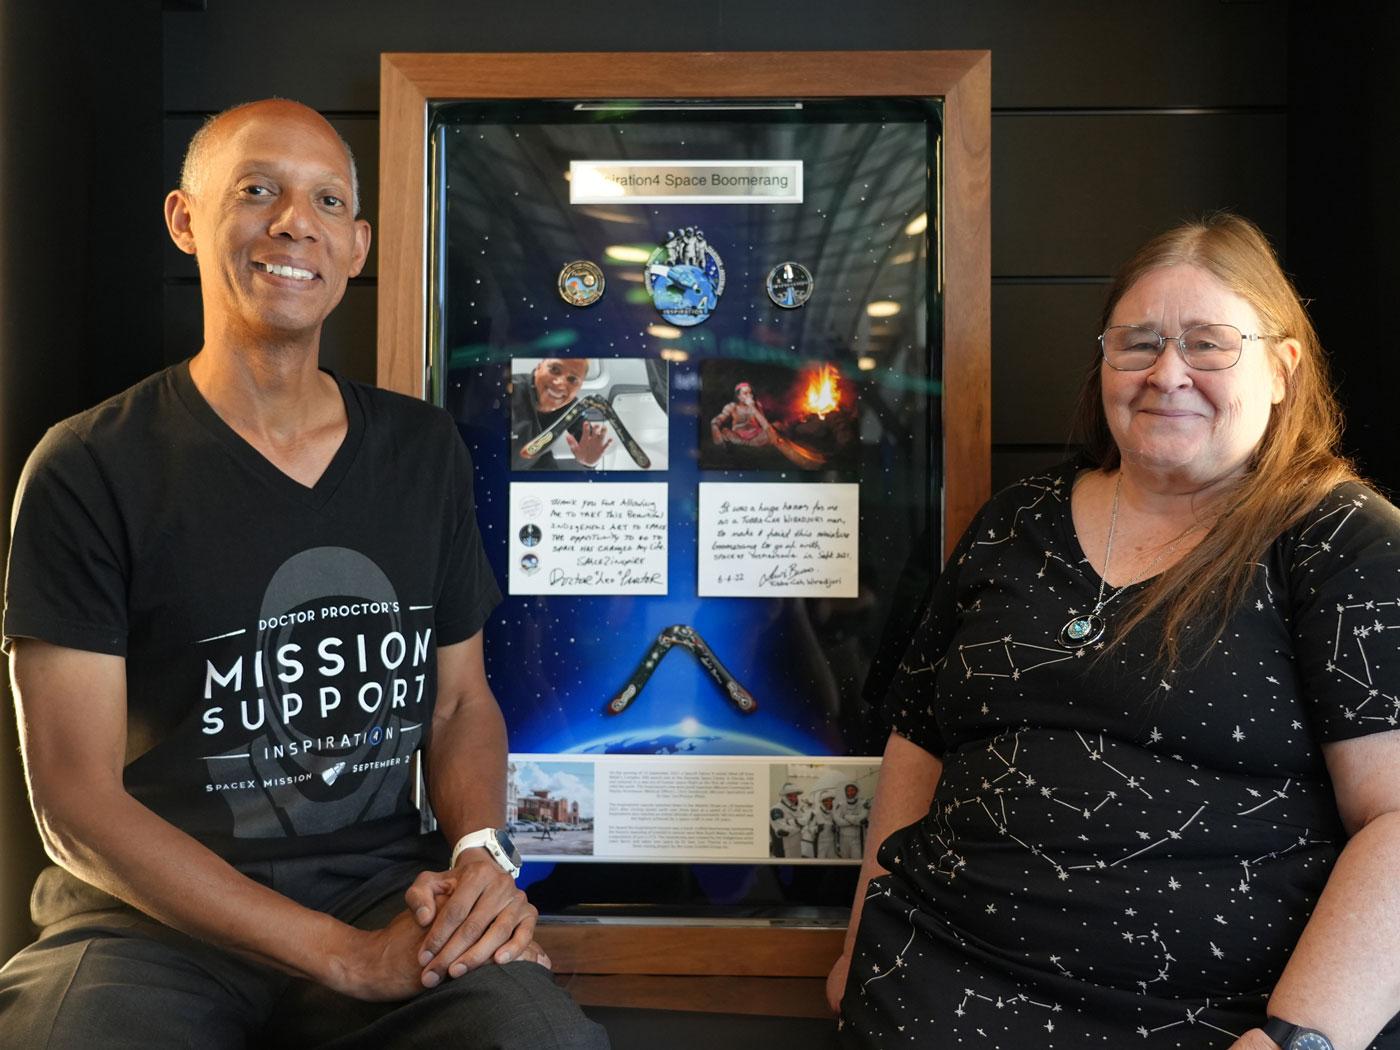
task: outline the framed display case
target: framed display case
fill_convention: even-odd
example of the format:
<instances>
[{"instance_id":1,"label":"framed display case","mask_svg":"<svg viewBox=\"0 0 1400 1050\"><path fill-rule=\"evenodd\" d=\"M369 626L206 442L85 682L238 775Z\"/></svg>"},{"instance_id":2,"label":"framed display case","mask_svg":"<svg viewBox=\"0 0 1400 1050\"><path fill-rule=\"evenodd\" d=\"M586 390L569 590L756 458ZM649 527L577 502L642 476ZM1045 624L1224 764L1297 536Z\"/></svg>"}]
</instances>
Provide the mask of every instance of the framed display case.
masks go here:
<instances>
[{"instance_id":1,"label":"framed display case","mask_svg":"<svg viewBox=\"0 0 1400 1050\"><path fill-rule=\"evenodd\" d=\"M885 731L870 709L894 669L939 562L989 493L989 55L983 51L846 53L386 54L381 61L379 383L438 402L453 415L473 455L482 538L507 595L486 633L487 670L511 731L510 815L544 905L597 904L540 934L564 972L821 977L840 945L840 928L799 929L815 906L849 898ZM627 875L644 867L655 894L648 915L692 915L659 927L591 926L592 917L628 902ZM716 901L739 906L737 924L696 926ZM778 909L754 909L773 888Z\"/></svg>"}]
</instances>

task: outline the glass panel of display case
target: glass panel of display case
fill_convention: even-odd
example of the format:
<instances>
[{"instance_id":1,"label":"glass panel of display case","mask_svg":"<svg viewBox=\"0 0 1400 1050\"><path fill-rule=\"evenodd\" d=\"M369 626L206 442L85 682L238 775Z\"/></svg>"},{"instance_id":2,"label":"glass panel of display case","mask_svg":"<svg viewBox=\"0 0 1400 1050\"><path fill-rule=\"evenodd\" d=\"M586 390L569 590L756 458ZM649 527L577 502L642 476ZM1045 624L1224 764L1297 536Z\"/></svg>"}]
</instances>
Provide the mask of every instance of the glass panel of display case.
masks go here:
<instances>
[{"instance_id":1,"label":"glass panel of display case","mask_svg":"<svg viewBox=\"0 0 1400 1050\"><path fill-rule=\"evenodd\" d=\"M906 574L926 581L941 549L942 419L937 180L942 106L934 100L866 99L857 101L453 102L430 106L430 392L454 416L475 461L478 518L489 557L508 594L485 630L487 671L511 732L513 814L526 854L621 859L858 859L858 846L781 830L789 787L810 812L869 801L886 732L863 699L873 672L899 661L889 637L904 636L923 596L900 588ZM679 778L689 778L689 803L760 804L669 852L637 830L656 827ZM615 827L595 827L596 811L611 804Z\"/></svg>"}]
</instances>

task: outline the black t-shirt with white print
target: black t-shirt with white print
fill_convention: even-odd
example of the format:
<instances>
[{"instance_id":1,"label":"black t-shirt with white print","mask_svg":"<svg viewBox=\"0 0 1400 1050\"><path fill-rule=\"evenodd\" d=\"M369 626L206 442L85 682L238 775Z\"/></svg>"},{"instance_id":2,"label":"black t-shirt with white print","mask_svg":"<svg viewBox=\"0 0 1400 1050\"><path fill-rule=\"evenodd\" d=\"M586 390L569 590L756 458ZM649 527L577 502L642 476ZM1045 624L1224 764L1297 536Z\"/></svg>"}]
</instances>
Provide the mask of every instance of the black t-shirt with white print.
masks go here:
<instances>
[{"instance_id":1,"label":"black t-shirt with white print","mask_svg":"<svg viewBox=\"0 0 1400 1050\"><path fill-rule=\"evenodd\" d=\"M413 399L338 379L350 424L342 445L314 488L303 486L277 469L222 421L194 387L184 362L53 428L31 455L16 497L4 619L4 639L35 638L70 648L124 656L127 680L126 787L136 799L233 862L375 848L416 830L411 759L430 733L436 686L436 649L475 635L500 597L476 528L470 458L448 415Z\"/></svg>"}]
</instances>

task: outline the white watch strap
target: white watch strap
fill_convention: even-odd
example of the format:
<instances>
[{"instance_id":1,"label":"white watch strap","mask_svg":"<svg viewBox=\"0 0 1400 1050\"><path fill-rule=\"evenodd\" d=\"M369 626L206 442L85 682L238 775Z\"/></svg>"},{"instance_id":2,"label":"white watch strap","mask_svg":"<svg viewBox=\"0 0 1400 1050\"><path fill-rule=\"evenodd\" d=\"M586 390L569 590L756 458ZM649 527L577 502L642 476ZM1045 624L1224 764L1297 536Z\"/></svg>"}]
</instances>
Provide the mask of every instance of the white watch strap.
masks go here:
<instances>
[{"instance_id":1,"label":"white watch strap","mask_svg":"<svg viewBox=\"0 0 1400 1050\"><path fill-rule=\"evenodd\" d=\"M449 866L449 870L455 867L461 853L470 848L483 847L491 840L495 833L495 828L483 828L472 832L459 839L453 849Z\"/></svg>"}]
</instances>

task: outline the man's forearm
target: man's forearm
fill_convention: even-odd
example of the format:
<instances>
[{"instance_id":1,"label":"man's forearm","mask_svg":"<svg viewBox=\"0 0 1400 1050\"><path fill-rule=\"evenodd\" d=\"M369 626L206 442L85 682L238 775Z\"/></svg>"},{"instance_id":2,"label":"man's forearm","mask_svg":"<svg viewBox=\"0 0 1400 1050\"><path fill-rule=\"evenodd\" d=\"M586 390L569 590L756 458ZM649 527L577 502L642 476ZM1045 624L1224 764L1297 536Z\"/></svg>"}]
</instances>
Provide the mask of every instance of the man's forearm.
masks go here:
<instances>
[{"instance_id":1,"label":"man's forearm","mask_svg":"<svg viewBox=\"0 0 1400 1050\"><path fill-rule=\"evenodd\" d=\"M208 848L134 799L122 783L126 738L125 663L119 657L64 648L32 639L17 639L11 663L21 745L33 809L45 847L54 860L77 876L172 928L277 969L317 981L345 994L368 999L406 998L422 988L415 963L416 931L409 924L372 932L360 931L297 903L244 876Z\"/></svg>"},{"instance_id":2,"label":"man's forearm","mask_svg":"<svg viewBox=\"0 0 1400 1050\"><path fill-rule=\"evenodd\" d=\"M488 704L457 703L449 715L434 719L433 730L425 755L426 777L430 801L443 834L451 845L462 836L480 828L499 826L505 818L507 745L506 729L498 708L493 700Z\"/></svg>"},{"instance_id":3,"label":"man's forearm","mask_svg":"<svg viewBox=\"0 0 1400 1050\"><path fill-rule=\"evenodd\" d=\"M66 785L35 783L35 811L47 847L54 860L73 874L170 927L282 971L329 985L344 987L344 961L359 932L323 913L305 907L246 877L206 847L152 812L120 788L96 789L71 782Z\"/></svg>"},{"instance_id":4,"label":"man's forearm","mask_svg":"<svg viewBox=\"0 0 1400 1050\"><path fill-rule=\"evenodd\" d=\"M507 745L504 721L485 677L481 632L468 640L438 649L438 687L432 727L424 752L428 793L442 831L449 842L482 827L499 827L504 818ZM450 979L489 962L503 963L529 955L536 913L510 876L493 863L485 850L467 850L451 872L422 872L406 893L407 908L425 930L419 957L426 983L436 974Z\"/></svg>"}]
</instances>

